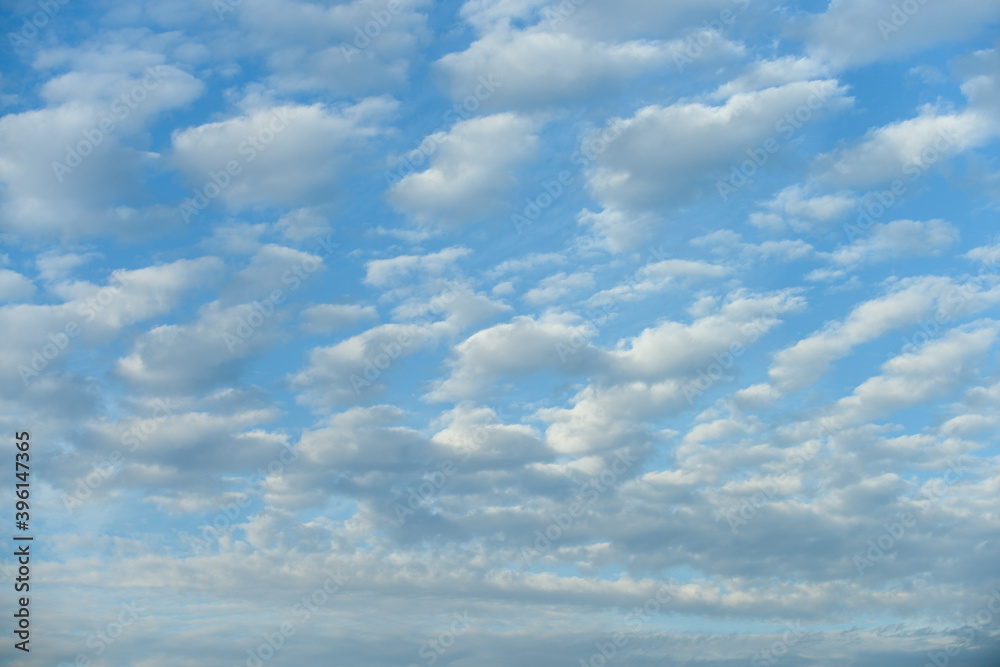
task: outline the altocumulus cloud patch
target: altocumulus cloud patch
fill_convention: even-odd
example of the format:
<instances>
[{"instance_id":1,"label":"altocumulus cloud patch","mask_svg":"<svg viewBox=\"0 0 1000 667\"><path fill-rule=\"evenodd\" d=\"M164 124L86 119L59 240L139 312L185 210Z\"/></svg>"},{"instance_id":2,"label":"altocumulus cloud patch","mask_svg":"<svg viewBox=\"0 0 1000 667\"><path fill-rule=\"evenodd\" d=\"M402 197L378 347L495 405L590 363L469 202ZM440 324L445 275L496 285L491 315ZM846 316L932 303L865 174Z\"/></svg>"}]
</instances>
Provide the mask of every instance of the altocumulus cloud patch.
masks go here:
<instances>
[{"instance_id":1,"label":"altocumulus cloud patch","mask_svg":"<svg viewBox=\"0 0 1000 667\"><path fill-rule=\"evenodd\" d=\"M14 667L385 665L794 667L1000 664L1000 541L997 521L1000 323L999 2L694 0L466 0L242 0L102 6L40 0L6 6L0 119L0 417L4 425L6 547L0 563L5 628L0 663Z\"/></svg>"}]
</instances>

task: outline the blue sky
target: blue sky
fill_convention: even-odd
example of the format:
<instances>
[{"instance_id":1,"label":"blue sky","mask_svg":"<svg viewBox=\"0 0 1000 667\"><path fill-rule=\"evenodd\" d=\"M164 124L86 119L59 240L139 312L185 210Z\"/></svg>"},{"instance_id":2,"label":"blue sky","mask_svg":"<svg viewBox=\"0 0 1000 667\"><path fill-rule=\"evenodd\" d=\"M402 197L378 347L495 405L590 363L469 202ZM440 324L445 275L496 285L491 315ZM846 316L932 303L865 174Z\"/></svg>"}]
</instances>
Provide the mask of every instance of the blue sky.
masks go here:
<instances>
[{"instance_id":1,"label":"blue sky","mask_svg":"<svg viewBox=\"0 0 1000 667\"><path fill-rule=\"evenodd\" d=\"M1000 661L998 499L1000 108L1000 1L850 1L779 3L750 0L523 0L302 2L298 0L129 3L3 2L4 51L0 82L0 418L8 431L32 432L33 651L0 647L0 665L90 666L437 665L983 666ZM4 588L12 584L11 556L0 558Z\"/></svg>"}]
</instances>

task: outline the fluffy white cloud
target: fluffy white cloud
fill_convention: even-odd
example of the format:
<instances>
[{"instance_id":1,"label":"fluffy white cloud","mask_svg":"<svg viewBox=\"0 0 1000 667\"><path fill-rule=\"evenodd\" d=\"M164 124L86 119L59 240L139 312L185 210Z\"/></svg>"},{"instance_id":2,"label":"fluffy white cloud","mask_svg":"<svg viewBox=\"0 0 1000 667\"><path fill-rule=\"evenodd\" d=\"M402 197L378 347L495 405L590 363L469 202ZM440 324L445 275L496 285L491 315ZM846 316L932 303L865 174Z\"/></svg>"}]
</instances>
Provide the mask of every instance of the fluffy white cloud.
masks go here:
<instances>
[{"instance_id":1,"label":"fluffy white cloud","mask_svg":"<svg viewBox=\"0 0 1000 667\"><path fill-rule=\"evenodd\" d=\"M760 228L781 231L786 228L786 224L796 231L808 231L829 226L831 222L838 220L848 211L858 204L858 198L846 191L839 191L835 193L818 194L808 185L796 184L783 189L771 200L763 204L772 213L752 213L749 222Z\"/></svg>"},{"instance_id":2,"label":"fluffy white cloud","mask_svg":"<svg viewBox=\"0 0 1000 667\"><path fill-rule=\"evenodd\" d=\"M510 105L528 108L581 97L597 90L619 87L623 79L635 77L644 71L681 64L690 59L685 52L688 42L680 39L671 41L633 40L622 42L601 42L582 36L548 30L542 26L529 30L515 30L505 23L495 27L463 52L448 54L436 63L448 79L451 95L459 101L474 94L485 72L496 82L495 90L483 91L482 107L490 109ZM739 55L741 51L738 46L713 36L706 60L710 62Z\"/></svg>"},{"instance_id":3,"label":"fluffy white cloud","mask_svg":"<svg viewBox=\"0 0 1000 667\"><path fill-rule=\"evenodd\" d=\"M481 330L455 346L450 376L435 387L430 396L433 400L470 399L485 391L488 383L503 377L525 377L543 370L578 370L594 360L594 351L585 344L596 332L593 326L574 314L547 311L539 317L517 316L509 322Z\"/></svg>"},{"instance_id":4,"label":"fluffy white cloud","mask_svg":"<svg viewBox=\"0 0 1000 667\"><path fill-rule=\"evenodd\" d=\"M461 285L454 285L424 301L407 304L396 312L398 316L410 321L381 324L330 346L314 348L310 353L307 366L291 377L292 387L303 392L302 400L317 405L350 405L366 401L383 389L393 373L392 367L405 364L405 358L446 337L454 336L470 326L510 310L509 306L498 303Z\"/></svg>"},{"instance_id":5,"label":"fluffy white cloud","mask_svg":"<svg viewBox=\"0 0 1000 667\"><path fill-rule=\"evenodd\" d=\"M724 100L738 93L744 93L804 80L816 80L830 73L828 66L812 58L797 56L785 56L756 62L747 68L746 72L720 86L711 96L716 99Z\"/></svg>"},{"instance_id":6,"label":"fluffy white cloud","mask_svg":"<svg viewBox=\"0 0 1000 667\"><path fill-rule=\"evenodd\" d=\"M0 420L9 432L30 429L37 472L31 498L49 547L36 557L56 602L86 597L89 607L56 616L32 660L191 667L209 664L327 665L332 642L344 664L466 663L496 667L601 662L599 644L630 626L613 659L622 666L766 664L786 629L768 621L796 619L787 664L921 665L937 650L954 662L994 664L1000 645L974 617L998 596L995 433L1000 420L996 357L1000 284L992 225L1000 58L990 42L991 3L926 4L884 38L864 23L893 4L838 0L807 10L734 0L469 0L457 6L416 0L251 0L198 3L64 5L18 52L25 66L0 80ZM146 94L60 185L50 163L133 89ZM545 223L514 233L507 220L523 198L565 171L572 175ZM927 174L867 225L850 226L858 211L910 167ZM142 615L97 656L85 639L119 617L122 600L135 599ZM185 218L177 204L214 177L222 182L210 205ZM329 568L341 586L305 617L294 608L320 589ZM763 150L769 157L734 193L718 187ZM52 3L11 3L13 31ZM265 643L287 620L295 627L269 659ZM449 647L439 643L457 615L470 621ZM142 89L146 68L157 66L163 81ZM952 131L952 146L933 147L937 130ZM276 132L268 114L287 111L287 126ZM0 557L0 584L17 566ZM636 620L614 609L653 609ZM231 159L241 172L220 177Z\"/></svg>"},{"instance_id":7,"label":"fluffy white cloud","mask_svg":"<svg viewBox=\"0 0 1000 667\"><path fill-rule=\"evenodd\" d=\"M540 305L561 299L569 294L586 288L593 287L595 283L592 274L585 272L579 272L568 274L562 272L543 279L538 286L527 291L522 298L531 305Z\"/></svg>"},{"instance_id":8,"label":"fluffy white cloud","mask_svg":"<svg viewBox=\"0 0 1000 667\"><path fill-rule=\"evenodd\" d=\"M23 300L32 295L35 290L35 285L30 279L14 271L7 269L0 268L0 299L7 301L16 301Z\"/></svg>"},{"instance_id":9,"label":"fluffy white cloud","mask_svg":"<svg viewBox=\"0 0 1000 667\"><path fill-rule=\"evenodd\" d=\"M914 352L908 352L893 358L882 365L883 374L870 378L856 388L852 395L839 400L832 409L832 416L841 423L854 424L882 417L891 411L919 404L953 389L964 378L976 372L982 359L993 345L1000 331L1000 324L990 320L984 320L968 326L954 329L939 339L931 340Z\"/></svg>"},{"instance_id":10,"label":"fluffy white cloud","mask_svg":"<svg viewBox=\"0 0 1000 667\"><path fill-rule=\"evenodd\" d=\"M735 344L752 343L778 323L779 314L802 307L802 299L789 292L762 297L738 292L731 294L718 310L688 324L666 321L646 329L636 336L620 340L613 349L605 350L590 342L598 333L597 322L569 313L549 310L537 318L518 316L508 322L479 331L455 347L449 377L438 384L430 395L435 400L475 398L485 392L488 385L502 378L525 377L545 370L574 375L595 374L615 382L657 381L688 379L701 367L713 362L713 354L724 354ZM679 382L674 389L681 391Z\"/></svg>"},{"instance_id":11,"label":"fluffy white cloud","mask_svg":"<svg viewBox=\"0 0 1000 667\"><path fill-rule=\"evenodd\" d=\"M851 269L861 266L900 257L912 257L940 255L948 250L959 239L959 230L952 224L940 219L923 222L908 220L898 220L885 224L875 224L865 237L857 239L853 243L839 247L826 256L832 264L845 269Z\"/></svg>"},{"instance_id":12,"label":"fluffy white cloud","mask_svg":"<svg viewBox=\"0 0 1000 667\"><path fill-rule=\"evenodd\" d=\"M881 184L895 179L909 181L920 176L941 160L986 143L1000 132L1000 126L991 115L972 110L957 114L941 114L931 107L924 107L918 117L894 123L869 131L863 140L856 145L818 158L823 172L819 179L836 187L866 187Z\"/></svg>"},{"instance_id":13,"label":"fluffy white cloud","mask_svg":"<svg viewBox=\"0 0 1000 667\"><path fill-rule=\"evenodd\" d=\"M713 361L713 354L726 354L734 344L751 344L780 322L780 314L801 309L805 304L804 299L791 291L768 295L758 295L737 291L730 294L717 310L696 319L689 324L672 321L666 321L647 328L637 335L619 342L615 349L607 352L607 361L610 373L620 379L654 381L691 374Z\"/></svg>"},{"instance_id":14,"label":"fluffy white cloud","mask_svg":"<svg viewBox=\"0 0 1000 667\"><path fill-rule=\"evenodd\" d=\"M243 268L230 274L226 286L219 290L218 298L203 304L192 321L176 324L161 324L150 329L137 338L130 352L118 360L116 372L134 386L171 393L207 390L224 381L233 381L238 377L247 358L267 348L283 335L282 327L291 317L289 301L303 284L325 268L323 257L274 244L261 245ZM324 255L330 251L319 246Z\"/></svg>"},{"instance_id":15,"label":"fluffy white cloud","mask_svg":"<svg viewBox=\"0 0 1000 667\"><path fill-rule=\"evenodd\" d=\"M890 4L876 0L832 0L824 13L809 18L803 27L811 51L816 57L841 67L862 65L878 60L893 59L949 42L965 39L1000 19L1000 4L995 1L956 0L947 4L916 0Z\"/></svg>"},{"instance_id":16,"label":"fluffy white cloud","mask_svg":"<svg viewBox=\"0 0 1000 667\"><path fill-rule=\"evenodd\" d=\"M985 291L975 284L962 285L943 277L928 276L915 279L907 279L889 285L889 294L857 305L844 320L831 322L821 330L778 352L775 356L769 372L771 384L776 390L786 393L800 389L816 381L834 361L848 354L855 346L874 339L893 329L926 321L931 322L946 320L987 307L998 298L995 290Z\"/></svg>"},{"instance_id":17,"label":"fluffy white cloud","mask_svg":"<svg viewBox=\"0 0 1000 667\"><path fill-rule=\"evenodd\" d=\"M406 457L406 452L423 440L417 432L403 427L386 427L387 423L399 421L403 415L399 409L388 406L375 406L371 408L353 408L345 412L334 415L320 428L308 431L299 441L298 452L309 462L327 468L344 470L359 466L367 468L399 465Z\"/></svg>"},{"instance_id":18,"label":"fluffy white cloud","mask_svg":"<svg viewBox=\"0 0 1000 667\"><path fill-rule=\"evenodd\" d=\"M850 103L846 89L833 80L794 82L758 91L735 93L720 105L683 101L668 106L652 105L638 110L633 117L613 123L599 138L603 147L588 175L588 188L607 209L600 216L610 216L613 220L589 219L614 248L633 244L643 236L632 228L648 228L650 211L669 210L708 192L715 194L716 183L729 177L729 172L746 159L748 152L758 150L769 154L761 145L770 140L776 146L781 139L785 116L801 108L832 109L842 108Z\"/></svg>"},{"instance_id":19,"label":"fluffy white cloud","mask_svg":"<svg viewBox=\"0 0 1000 667\"><path fill-rule=\"evenodd\" d=\"M386 196L392 205L429 227L453 226L477 220L502 208L505 203L505 196L516 182L510 175L512 169L533 157L537 148L537 121L512 113L503 113L479 118L474 118L457 123L447 132L431 137L437 147L428 169L405 177L390 188Z\"/></svg>"},{"instance_id":20,"label":"fluffy white cloud","mask_svg":"<svg viewBox=\"0 0 1000 667\"><path fill-rule=\"evenodd\" d=\"M353 105L330 107L319 103L310 105L269 105L248 109L244 114L225 120L176 131L172 134L173 160L194 188L185 201L186 205L203 207L216 196L236 210L265 200L293 204L326 202L337 198L336 183L341 170L348 164L346 153L379 133L379 124L397 108L396 103L387 98L371 98ZM189 217L198 213L192 208Z\"/></svg>"},{"instance_id":21,"label":"fluffy white cloud","mask_svg":"<svg viewBox=\"0 0 1000 667\"><path fill-rule=\"evenodd\" d=\"M596 293L586 301L589 306L600 306L643 299L653 295L680 281L702 281L725 276L732 271L728 267L703 261L676 259L666 259L644 265L635 276L627 281Z\"/></svg>"},{"instance_id":22,"label":"fluffy white cloud","mask_svg":"<svg viewBox=\"0 0 1000 667\"><path fill-rule=\"evenodd\" d=\"M162 63L162 55L133 51L111 54L69 51L43 54L38 60L50 67L72 57L79 68L52 79L43 87L42 94L49 106L0 116L0 180L5 186L0 203L0 225L5 231L31 236L83 237L111 232L135 236L149 234L148 225L170 228L181 222L169 205L145 205L139 176L144 170L160 166L157 154L145 151L143 132L162 113L186 105L204 92L203 84L187 72Z\"/></svg>"},{"instance_id":23,"label":"fluffy white cloud","mask_svg":"<svg viewBox=\"0 0 1000 667\"><path fill-rule=\"evenodd\" d=\"M423 255L402 255L387 259L370 260L366 265L365 283L378 287L396 287L407 284L411 279L426 276L439 276L450 270L458 260L469 255L471 251L467 248L457 246L444 249L436 253L430 253Z\"/></svg>"},{"instance_id":24,"label":"fluffy white cloud","mask_svg":"<svg viewBox=\"0 0 1000 667\"><path fill-rule=\"evenodd\" d=\"M432 33L427 25L426 10L430 4L425 0L400 0L391 5L373 0L354 0L329 6L295 0L269 0L244 3L225 15L258 37L250 44L240 44L239 48L256 50L264 57L271 72L269 82L275 89L298 91L327 90L337 94L361 95L405 85L419 47L429 43Z\"/></svg>"}]
</instances>

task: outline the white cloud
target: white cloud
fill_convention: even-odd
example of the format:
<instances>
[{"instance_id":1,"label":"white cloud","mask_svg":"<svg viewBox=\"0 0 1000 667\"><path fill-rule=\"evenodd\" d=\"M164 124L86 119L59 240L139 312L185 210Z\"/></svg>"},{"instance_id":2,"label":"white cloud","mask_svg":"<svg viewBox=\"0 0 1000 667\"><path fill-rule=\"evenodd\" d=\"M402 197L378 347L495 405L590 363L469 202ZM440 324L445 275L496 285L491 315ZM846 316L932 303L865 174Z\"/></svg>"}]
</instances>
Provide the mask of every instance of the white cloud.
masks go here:
<instances>
[{"instance_id":1,"label":"white cloud","mask_svg":"<svg viewBox=\"0 0 1000 667\"><path fill-rule=\"evenodd\" d=\"M331 230L327 217L320 211L314 208L305 207L294 210L284 215L277 221L276 225L286 237L293 241L301 241L311 238L326 236Z\"/></svg>"},{"instance_id":2,"label":"white cloud","mask_svg":"<svg viewBox=\"0 0 1000 667\"><path fill-rule=\"evenodd\" d=\"M288 300L301 282L292 268L313 266L313 274L323 266L322 257L269 243L260 247L244 268L231 274L226 287L219 291L218 298L202 305L193 321L176 324L161 324L150 329L136 339L130 352L118 360L115 371L135 387L172 392L200 391L213 388L223 381L235 381L241 371L243 360L267 348L282 334L281 325L290 315L287 309Z\"/></svg>"},{"instance_id":3,"label":"white cloud","mask_svg":"<svg viewBox=\"0 0 1000 667\"><path fill-rule=\"evenodd\" d=\"M863 65L878 60L897 58L948 42L965 40L1000 19L1000 4L992 0L955 0L947 4L926 1L909 3L904 10L901 3L889 4L876 0L835 0L830 3L825 12L810 18L804 27L810 51L818 58L842 67Z\"/></svg>"},{"instance_id":4,"label":"white cloud","mask_svg":"<svg viewBox=\"0 0 1000 667\"><path fill-rule=\"evenodd\" d=\"M898 220L885 224L875 224L865 236L848 245L841 246L826 256L832 264L849 269L893 258L904 257L939 256L959 240L959 230L953 225L943 220L938 219L925 222L906 220Z\"/></svg>"},{"instance_id":5,"label":"white cloud","mask_svg":"<svg viewBox=\"0 0 1000 667\"><path fill-rule=\"evenodd\" d=\"M593 276L587 272L578 272L570 274L560 272L542 280L538 286L527 291L522 298L528 303L537 306L561 299L569 294L587 288L593 287L595 283Z\"/></svg>"},{"instance_id":6,"label":"white cloud","mask_svg":"<svg viewBox=\"0 0 1000 667\"><path fill-rule=\"evenodd\" d=\"M960 380L974 373L1000 333L1000 324L988 319L967 326L953 329L939 339L929 341L914 352L900 355L891 359L882 365L883 374L870 378L856 388L852 395L838 401L832 411L833 417L845 424L855 424L881 417L892 411L925 402L954 388Z\"/></svg>"},{"instance_id":7,"label":"white cloud","mask_svg":"<svg viewBox=\"0 0 1000 667\"><path fill-rule=\"evenodd\" d=\"M0 362L7 380L0 384L0 394L14 399L23 394L28 398L37 394L68 392L68 396L51 395L50 400L65 401L66 410L70 410L72 394L82 390L81 379L62 372L68 364L79 358L86 349L114 341L126 327L170 312L192 288L214 283L220 273L221 261L206 257L114 273L103 286L83 281L57 283L49 288L57 302L52 304L8 304L0 308L0 324L7 333L0 354ZM54 352L41 353L47 344Z\"/></svg>"},{"instance_id":8,"label":"white cloud","mask_svg":"<svg viewBox=\"0 0 1000 667\"><path fill-rule=\"evenodd\" d=\"M623 42L602 42L583 36L548 30L542 25L530 30L514 30L504 23L493 28L461 53L451 53L441 58L436 64L446 77L452 97L461 100L476 90L484 73L497 82L496 91L483 96L482 107L487 108L509 105L532 107L581 97L602 89L619 87L624 79L635 77L645 71L674 66L675 61L686 57L687 41L632 40ZM705 61L712 62L741 55L741 49L733 43L714 37L710 43Z\"/></svg>"},{"instance_id":9,"label":"white cloud","mask_svg":"<svg viewBox=\"0 0 1000 667\"><path fill-rule=\"evenodd\" d=\"M730 273L731 269L725 266L702 261L679 259L666 259L656 262L651 262L640 268L641 275L636 275L624 282L594 294L586 303L590 306L600 306L605 304L638 300L655 294L680 281L703 281L720 278Z\"/></svg>"},{"instance_id":10,"label":"white cloud","mask_svg":"<svg viewBox=\"0 0 1000 667\"><path fill-rule=\"evenodd\" d=\"M947 278L932 276L918 278L906 279L890 285L889 294L857 305L844 320L829 323L821 330L778 352L775 356L769 372L771 384L779 392L788 393L808 386L816 381L834 361L845 356L856 346L879 337L893 329L941 317L948 319L983 308L996 300L997 295L981 292L977 286L961 292L958 284Z\"/></svg>"},{"instance_id":11,"label":"white cloud","mask_svg":"<svg viewBox=\"0 0 1000 667\"><path fill-rule=\"evenodd\" d=\"M816 80L831 73L826 65L812 58L799 56L785 56L768 60L763 60L753 63L744 74L723 84L712 94L712 98L724 100L734 95L805 80Z\"/></svg>"},{"instance_id":12,"label":"white cloud","mask_svg":"<svg viewBox=\"0 0 1000 667\"><path fill-rule=\"evenodd\" d=\"M439 448L446 457L458 457L482 465L484 461L529 459L538 457L543 446L536 432L531 427L521 424L504 424L495 410L463 402L452 409L444 411L437 421L444 427L431 437L431 443Z\"/></svg>"},{"instance_id":13,"label":"white cloud","mask_svg":"<svg viewBox=\"0 0 1000 667\"><path fill-rule=\"evenodd\" d=\"M392 376L400 372L394 368L405 364L405 358L446 337L452 337L471 326L509 311L510 307L473 292L467 286L453 285L441 293L435 294L426 301L415 300L394 314L401 318L410 318L408 322L381 324L330 346L314 348L309 354L306 366L290 377L292 387L302 393L299 400L316 405L353 405L367 401L386 387Z\"/></svg>"},{"instance_id":14,"label":"white cloud","mask_svg":"<svg viewBox=\"0 0 1000 667\"><path fill-rule=\"evenodd\" d=\"M248 3L233 9L232 16L242 29L254 33L255 39L250 43L241 43L238 48L255 50L263 57L271 73L268 83L278 90L303 91L325 90L340 95L362 95L404 86L416 61L418 48L431 42L432 33L428 27L426 11L430 4L425 0L401 0L390 8L387 3L374 0L354 0L329 6L294 0L269 0Z\"/></svg>"},{"instance_id":15,"label":"white cloud","mask_svg":"<svg viewBox=\"0 0 1000 667\"><path fill-rule=\"evenodd\" d=\"M421 664L459 612L474 619L435 662L527 667L589 660L614 633L614 610L648 606L669 574L671 598L616 647L615 664L721 667L740 657L764 664L785 628L760 630L767 619L797 619L804 633L782 659L790 664L924 664L930 651L960 648L958 661L987 662L1000 647L987 631L954 645L995 591L998 475L994 435L1000 420L996 320L1000 291L992 216L1000 62L986 26L971 27L962 1L931 36L913 16L881 45L865 44L865 24L848 21L904 3L834 0L809 11L736 0L472 0L456 5L415 0L251 0L196 2L63 5L22 51L25 66L0 93L0 309L0 422L44 445L45 483L32 487L33 508L46 518L47 552L37 555L56 600L88 599L86 615L69 604L34 651L41 665L75 655L144 667L188 667L244 661L289 619L296 630L271 661L325 666L332 642L347 665ZM171 73L61 185L35 178L92 122L155 64ZM281 132L186 226L176 205L209 177L275 109L290 109L300 123ZM958 140L892 210L862 229L841 228L897 168L925 152L940 127L958 129ZM547 223L516 235L505 222L532 188L565 168L574 182ZM148 613L97 656L80 641L119 616L122 593ZM773 137L780 147L736 195L720 197L716 185ZM303 623L292 609L321 584L325 568L343 571L345 584ZM859 576L856 561L904 511L918 520ZM382 171L419 144L422 172L386 191ZM41 10L34 0L13 2L12 31ZM457 101L476 107L464 122L439 120ZM807 107L813 85L827 91L827 108ZM841 78L841 67L899 57ZM822 50L837 41L864 47L850 54ZM843 632L861 613L873 628ZM950 10L927 2L919 10L940 18ZM851 116L829 123L830 114L853 103ZM832 285L809 285L822 272L840 279ZM22 382L19 365L46 366ZM811 120L782 131L795 112ZM70 513L65 494L86 496ZM0 557L0 584L14 570Z\"/></svg>"},{"instance_id":16,"label":"white cloud","mask_svg":"<svg viewBox=\"0 0 1000 667\"><path fill-rule=\"evenodd\" d=\"M364 282L375 287L398 286L406 284L413 278L423 275L432 276L439 276L453 269L457 261L470 255L471 251L467 248L455 246L444 249L438 252L424 255L402 255L388 259L371 260L366 265L366 275Z\"/></svg>"},{"instance_id":17,"label":"white cloud","mask_svg":"<svg viewBox=\"0 0 1000 667\"><path fill-rule=\"evenodd\" d=\"M640 0L619 2L553 3L536 0L474 1L464 3L460 14L480 35L466 50L445 55L436 62L437 69L445 75L452 98L461 99L473 93L482 74L493 74L503 85L484 102L484 106L538 107L619 89L628 79L669 66L671 71L684 71L685 67L712 66L744 55L743 46L728 39L726 34L749 6L745 1L715 0L704 2L651 3ZM694 43L696 58L689 57Z\"/></svg>"},{"instance_id":18,"label":"white cloud","mask_svg":"<svg viewBox=\"0 0 1000 667\"><path fill-rule=\"evenodd\" d=\"M250 303L256 300L266 301L271 299L275 292L291 293L307 280L318 279L325 269L324 257L329 255L329 249L318 246L316 250L323 254L314 254L275 244L266 244L259 247L245 268L233 273L228 283L219 295L221 302L226 304L239 303Z\"/></svg>"},{"instance_id":19,"label":"white cloud","mask_svg":"<svg viewBox=\"0 0 1000 667\"><path fill-rule=\"evenodd\" d=\"M836 151L818 158L818 163L822 172L818 179L837 187L867 187L885 183L897 179L908 182L920 176L940 161L974 147L980 146L1000 133L1000 126L990 114L975 110L941 114L930 106L923 108L918 116L870 130L857 145Z\"/></svg>"},{"instance_id":20,"label":"white cloud","mask_svg":"<svg viewBox=\"0 0 1000 667\"><path fill-rule=\"evenodd\" d=\"M341 327L350 326L367 319L377 319L377 312L373 306L362 306L354 304L320 304L306 309L302 313L303 329L312 333L325 333Z\"/></svg>"},{"instance_id":21,"label":"white cloud","mask_svg":"<svg viewBox=\"0 0 1000 667\"><path fill-rule=\"evenodd\" d=\"M455 346L449 377L437 384L428 397L437 401L473 398L484 392L490 382L505 376L525 377L543 370L575 370L593 359L594 352L585 344L595 333L593 326L573 314L548 311L539 317L517 316L510 321L481 330ZM559 354L560 345L568 350L564 355Z\"/></svg>"},{"instance_id":22,"label":"white cloud","mask_svg":"<svg viewBox=\"0 0 1000 667\"><path fill-rule=\"evenodd\" d=\"M305 460L316 465L341 471L357 467L375 468L385 465L396 465L405 457L405 453L423 440L418 433L408 428L387 426L403 417L402 411L397 408L382 405L369 408L353 408L345 412L333 415L319 428L307 431L299 441L298 450Z\"/></svg>"},{"instance_id":23,"label":"white cloud","mask_svg":"<svg viewBox=\"0 0 1000 667\"><path fill-rule=\"evenodd\" d=\"M785 229L785 221L794 231L808 231L829 226L830 223L841 218L843 214L858 204L858 197L842 190L836 193L816 194L809 185L795 184L782 189L774 198L763 205L773 213L769 214L756 213L751 215L751 223L764 228L769 228L779 231Z\"/></svg>"},{"instance_id":24,"label":"white cloud","mask_svg":"<svg viewBox=\"0 0 1000 667\"><path fill-rule=\"evenodd\" d=\"M726 353L734 343L751 343L779 323L778 315L802 307L802 300L790 292L762 297L735 291L718 310L689 324L667 321L645 329L639 335L619 340L613 349L606 350L592 345L591 340L599 333L596 324L573 314L549 310L537 318L518 316L507 322L477 332L455 347L449 376L436 385L430 396L433 400L470 399L482 395L489 385L503 378L526 377L545 370L574 375L597 375L615 382L632 382L640 380L650 383L671 379L686 378L713 361L712 353Z\"/></svg>"},{"instance_id":25,"label":"white cloud","mask_svg":"<svg viewBox=\"0 0 1000 667\"><path fill-rule=\"evenodd\" d=\"M180 224L172 208L162 205L146 206L139 177L143 170L159 166L158 155L134 147L149 124L161 113L186 105L204 91L200 81L173 66L156 64L162 58L143 52L127 52L94 64L83 58L82 67L51 80L42 91L50 106L0 116L0 180L6 187L0 203L0 226L7 231L29 236L85 237L112 231L132 236L148 234L148 224L166 228Z\"/></svg>"},{"instance_id":26,"label":"white cloud","mask_svg":"<svg viewBox=\"0 0 1000 667\"><path fill-rule=\"evenodd\" d=\"M239 116L173 132L172 136L173 160L184 173L193 189L202 192L213 180L209 174L223 174L217 180L225 181L217 197L233 208L238 209L266 201L294 204L327 202L336 198L338 176L349 161L345 156L348 149L357 148L380 132L379 124L396 109L396 103L386 98L371 98L350 106L335 108L320 104L304 105L283 104L254 108ZM192 189L187 196L196 202L201 201ZM227 173L227 164L235 166Z\"/></svg>"},{"instance_id":27,"label":"white cloud","mask_svg":"<svg viewBox=\"0 0 1000 667\"><path fill-rule=\"evenodd\" d=\"M62 253L54 251L39 256L35 262L41 280L48 282L61 280L66 278L78 267L100 256L95 253Z\"/></svg>"},{"instance_id":28,"label":"white cloud","mask_svg":"<svg viewBox=\"0 0 1000 667\"><path fill-rule=\"evenodd\" d=\"M200 308L196 321L186 324L166 324L153 327L138 338L127 355L118 360L115 372L134 386L145 390L185 393L202 391L214 388L224 381L235 382L240 374L239 360L259 352L273 342L277 328L285 317L279 309L272 315L264 316L273 307L270 303L261 310L248 303L225 307L214 301ZM257 327L251 325L258 317L264 322Z\"/></svg>"},{"instance_id":29,"label":"white cloud","mask_svg":"<svg viewBox=\"0 0 1000 667\"><path fill-rule=\"evenodd\" d=\"M503 113L459 122L447 132L432 137L437 147L428 170L406 176L390 188L387 194L388 201L396 208L407 213L423 224L431 227L459 225L474 221L503 208L506 194L516 182L510 174L512 169L522 164L535 155L538 141L536 133L538 122L512 113Z\"/></svg>"},{"instance_id":30,"label":"white cloud","mask_svg":"<svg viewBox=\"0 0 1000 667\"><path fill-rule=\"evenodd\" d=\"M529 253L529 254L503 261L485 275L491 279L495 279L510 274L523 274L539 266L558 265L565 265L568 261L567 257L560 253ZM520 277L515 275L515 279Z\"/></svg>"},{"instance_id":31,"label":"white cloud","mask_svg":"<svg viewBox=\"0 0 1000 667\"><path fill-rule=\"evenodd\" d=\"M19 301L24 300L31 296L35 291L35 285L30 279L14 271L8 269L0 268L0 299L7 301Z\"/></svg>"},{"instance_id":32,"label":"white cloud","mask_svg":"<svg viewBox=\"0 0 1000 667\"><path fill-rule=\"evenodd\" d=\"M653 105L642 108L631 118L612 124L613 140L609 141L588 174L588 188L607 210L600 216L611 216L609 222L593 216L588 220L615 248L633 244L649 229L648 212L672 209L708 193L716 195L716 182L729 177L729 170L746 158L746 152L757 149L768 140L779 141L784 116L811 102L821 108L838 109L850 103L846 90L833 80L800 81L753 92L737 93L718 106L686 101L667 106Z\"/></svg>"},{"instance_id":33,"label":"white cloud","mask_svg":"<svg viewBox=\"0 0 1000 667\"><path fill-rule=\"evenodd\" d=\"M965 256L970 259L978 262L984 266L990 268L994 268L1000 256L1000 244L989 246L983 246L975 248L969 251Z\"/></svg>"},{"instance_id":34,"label":"white cloud","mask_svg":"<svg viewBox=\"0 0 1000 667\"><path fill-rule=\"evenodd\" d=\"M614 350L607 352L608 373L619 379L638 380L653 382L671 377L678 378L690 374L713 361L713 353L725 354L734 343L749 344L780 323L780 314L801 309L805 301L792 291L762 296L736 290L727 296L726 301L713 312L700 317L689 324L672 321L666 321L647 328L637 335L620 341Z\"/></svg>"}]
</instances>

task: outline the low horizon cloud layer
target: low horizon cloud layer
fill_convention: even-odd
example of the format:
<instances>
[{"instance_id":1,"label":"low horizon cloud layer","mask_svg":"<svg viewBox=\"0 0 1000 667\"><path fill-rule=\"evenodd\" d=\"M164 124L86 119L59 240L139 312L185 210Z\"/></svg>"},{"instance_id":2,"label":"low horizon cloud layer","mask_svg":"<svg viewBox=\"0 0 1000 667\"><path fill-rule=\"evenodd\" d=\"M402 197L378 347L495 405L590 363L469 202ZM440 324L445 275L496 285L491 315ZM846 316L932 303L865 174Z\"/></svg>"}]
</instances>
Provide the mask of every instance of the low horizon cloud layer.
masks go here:
<instances>
[{"instance_id":1,"label":"low horizon cloud layer","mask_svg":"<svg viewBox=\"0 0 1000 667\"><path fill-rule=\"evenodd\" d=\"M1000 1L542 0L240 0L76 3L69 0L4 1L0 97L0 413L12 473L17 433L30 432L31 590L18 594L14 540L0 560L4 630L0 667L52 667L552 667L988 667L1000 665L1000 224ZM30 596L30 653L15 646L19 595ZM3 484L10 534L16 536L14 475Z\"/></svg>"}]
</instances>

